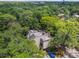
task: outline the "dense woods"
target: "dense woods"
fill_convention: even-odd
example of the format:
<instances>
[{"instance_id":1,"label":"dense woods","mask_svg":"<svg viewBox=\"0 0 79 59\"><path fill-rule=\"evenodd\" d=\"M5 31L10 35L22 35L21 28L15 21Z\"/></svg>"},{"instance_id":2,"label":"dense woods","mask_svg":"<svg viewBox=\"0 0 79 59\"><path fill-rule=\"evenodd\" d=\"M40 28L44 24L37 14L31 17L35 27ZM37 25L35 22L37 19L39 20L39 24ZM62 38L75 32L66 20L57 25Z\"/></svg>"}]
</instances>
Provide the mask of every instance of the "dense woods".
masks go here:
<instances>
[{"instance_id":1,"label":"dense woods","mask_svg":"<svg viewBox=\"0 0 79 59\"><path fill-rule=\"evenodd\" d=\"M45 53L43 50L39 50L35 44L36 43L32 40L27 39L27 37L26 36L29 30L40 30L44 31L48 33L52 36L52 39L50 41L49 46L57 46L62 45L73 48L78 48L79 50L79 5L76 1L76 3L69 3L67 2L63 4L62 2L58 3L57 1L56 3L50 2L0 2L0 57L9 57L13 58L18 57L16 58L21 57L25 57L23 58L28 57L44 57Z\"/></svg>"}]
</instances>

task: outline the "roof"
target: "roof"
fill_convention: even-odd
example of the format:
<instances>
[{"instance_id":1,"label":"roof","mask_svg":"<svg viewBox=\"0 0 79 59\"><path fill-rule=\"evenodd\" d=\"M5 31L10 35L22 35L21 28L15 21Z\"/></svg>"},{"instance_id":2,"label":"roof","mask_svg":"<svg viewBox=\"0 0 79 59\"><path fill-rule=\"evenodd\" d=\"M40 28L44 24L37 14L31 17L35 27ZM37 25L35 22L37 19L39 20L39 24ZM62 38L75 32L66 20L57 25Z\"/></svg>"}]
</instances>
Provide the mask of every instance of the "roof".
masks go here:
<instances>
[{"instance_id":1,"label":"roof","mask_svg":"<svg viewBox=\"0 0 79 59\"><path fill-rule=\"evenodd\" d=\"M61 17L59 16L64 16L64 14L60 14L57 16Z\"/></svg>"},{"instance_id":2,"label":"roof","mask_svg":"<svg viewBox=\"0 0 79 59\"><path fill-rule=\"evenodd\" d=\"M40 41L41 38L43 41L43 45L44 43L43 47L44 49L47 48L50 38L51 38L48 33L45 32L40 30L41 31L34 30L30 30L27 36L29 39L32 35L32 38L30 39L34 39L36 43L37 47L39 47ZM33 38L33 36L34 36L34 37Z\"/></svg>"}]
</instances>

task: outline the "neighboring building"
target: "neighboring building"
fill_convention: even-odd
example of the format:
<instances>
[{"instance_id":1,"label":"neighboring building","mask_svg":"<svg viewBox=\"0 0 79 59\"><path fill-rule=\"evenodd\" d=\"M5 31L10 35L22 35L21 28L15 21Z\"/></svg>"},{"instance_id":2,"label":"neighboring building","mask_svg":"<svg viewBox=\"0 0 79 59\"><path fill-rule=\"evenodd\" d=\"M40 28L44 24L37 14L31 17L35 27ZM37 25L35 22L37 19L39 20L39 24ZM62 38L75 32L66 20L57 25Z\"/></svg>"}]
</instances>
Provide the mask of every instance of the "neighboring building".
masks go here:
<instances>
[{"instance_id":1,"label":"neighboring building","mask_svg":"<svg viewBox=\"0 0 79 59\"><path fill-rule=\"evenodd\" d=\"M69 17L69 15L66 15L62 13L61 13L57 15L59 16L58 17L62 20L67 20Z\"/></svg>"},{"instance_id":2,"label":"neighboring building","mask_svg":"<svg viewBox=\"0 0 79 59\"><path fill-rule=\"evenodd\" d=\"M79 18L79 14L75 13L74 12L73 17Z\"/></svg>"},{"instance_id":3,"label":"neighboring building","mask_svg":"<svg viewBox=\"0 0 79 59\"><path fill-rule=\"evenodd\" d=\"M36 5L45 4L45 2L43 0L42 2L38 1L39 2L31 2Z\"/></svg>"},{"instance_id":4,"label":"neighboring building","mask_svg":"<svg viewBox=\"0 0 79 59\"><path fill-rule=\"evenodd\" d=\"M65 18L65 16L62 12L61 14L58 14L58 17L62 20L66 19Z\"/></svg>"},{"instance_id":5,"label":"neighboring building","mask_svg":"<svg viewBox=\"0 0 79 59\"><path fill-rule=\"evenodd\" d=\"M64 16L64 14L58 14L59 18L60 17Z\"/></svg>"}]
</instances>

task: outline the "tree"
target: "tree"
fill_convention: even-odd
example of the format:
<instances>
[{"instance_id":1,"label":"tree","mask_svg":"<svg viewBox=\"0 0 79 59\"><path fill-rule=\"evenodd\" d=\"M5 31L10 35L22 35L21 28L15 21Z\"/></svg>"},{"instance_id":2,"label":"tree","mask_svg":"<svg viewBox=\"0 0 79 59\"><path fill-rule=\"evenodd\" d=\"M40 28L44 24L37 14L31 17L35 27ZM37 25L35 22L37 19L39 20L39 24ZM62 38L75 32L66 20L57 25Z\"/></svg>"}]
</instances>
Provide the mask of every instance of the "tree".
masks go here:
<instances>
[{"instance_id":1,"label":"tree","mask_svg":"<svg viewBox=\"0 0 79 59\"><path fill-rule=\"evenodd\" d=\"M68 21L62 24L62 25L66 25L63 27L61 26L57 31L54 37L51 41L51 44L49 45L53 46L53 45L57 46L62 45L70 47L76 47L78 43L78 39L77 36L79 31L78 30L79 27L78 26L79 24L77 22L73 22L68 20Z\"/></svg>"},{"instance_id":2,"label":"tree","mask_svg":"<svg viewBox=\"0 0 79 59\"><path fill-rule=\"evenodd\" d=\"M42 17L42 19L40 21L42 29L42 30L46 30L44 31L51 33L49 34L54 35L57 29L57 27L59 23L59 21L62 21L60 20L59 19L59 18L55 16L44 16L46 17Z\"/></svg>"},{"instance_id":3,"label":"tree","mask_svg":"<svg viewBox=\"0 0 79 59\"><path fill-rule=\"evenodd\" d=\"M44 56L44 52L41 50L39 50L35 44L36 43L32 40L27 39L25 35L24 37L24 33L21 33L25 31L24 30L26 29L27 32L28 26L27 29L25 28L24 27L23 29L19 23L14 23L10 26L12 27L9 27L9 29L3 33L4 32L0 32L0 57L3 57L8 58L6 57L14 58L12 57L17 58L25 58L29 57L27 58L39 57L43 57ZM5 44L4 45L4 43L5 43Z\"/></svg>"},{"instance_id":4,"label":"tree","mask_svg":"<svg viewBox=\"0 0 79 59\"><path fill-rule=\"evenodd\" d=\"M7 14L4 14L0 15L0 32L2 29L2 31L8 28L10 24L16 20L16 17L12 16L14 15Z\"/></svg>"}]
</instances>

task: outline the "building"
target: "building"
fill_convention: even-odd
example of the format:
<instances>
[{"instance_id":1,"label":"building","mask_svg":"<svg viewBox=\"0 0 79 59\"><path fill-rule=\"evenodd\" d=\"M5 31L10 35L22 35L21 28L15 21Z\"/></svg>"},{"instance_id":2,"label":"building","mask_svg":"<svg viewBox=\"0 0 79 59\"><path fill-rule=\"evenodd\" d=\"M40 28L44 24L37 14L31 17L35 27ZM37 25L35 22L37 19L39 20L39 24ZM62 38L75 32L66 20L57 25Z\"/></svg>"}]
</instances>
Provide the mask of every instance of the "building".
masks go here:
<instances>
[{"instance_id":1,"label":"building","mask_svg":"<svg viewBox=\"0 0 79 59\"><path fill-rule=\"evenodd\" d=\"M49 34L42 31L32 30L30 30L27 36L27 38L35 41L38 48L40 49L44 49L48 48L48 45L51 38Z\"/></svg>"},{"instance_id":2,"label":"building","mask_svg":"<svg viewBox=\"0 0 79 59\"><path fill-rule=\"evenodd\" d=\"M62 20L66 19L65 18L65 16L62 12L61 14L58 14L58 17Z\"/></svg>"}]
</instances>

